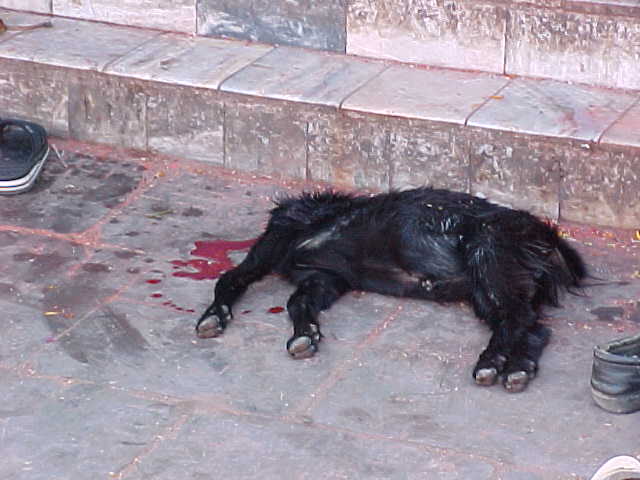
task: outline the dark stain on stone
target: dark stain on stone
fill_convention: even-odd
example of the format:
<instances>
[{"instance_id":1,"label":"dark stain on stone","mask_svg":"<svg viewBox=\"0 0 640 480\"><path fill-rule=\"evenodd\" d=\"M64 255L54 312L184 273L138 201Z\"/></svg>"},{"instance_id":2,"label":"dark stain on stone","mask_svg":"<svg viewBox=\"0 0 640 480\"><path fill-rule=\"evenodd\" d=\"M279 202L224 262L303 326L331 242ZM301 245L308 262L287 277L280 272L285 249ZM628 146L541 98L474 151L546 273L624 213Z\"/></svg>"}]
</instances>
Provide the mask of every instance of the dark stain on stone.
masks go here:
<instances>
[{"instance_id":1,"label":"dark stain on stone","mask_svg":"<svg viewBox=\"0 0 640 480\"><path fill-rule=\"evenodd\" d=\"M624 314L624 309L621 307L599 307L594 309L590 310L590 313L596 316L597 320L601 321L610 322L622 318Z\"/></svg>"},{"instance_id":2,"label":"dark stain on stone","mask_svg":"<svg viewBox=\"0 0 640 480\"><path fill-rule=\"evenodd\" d=\"M100 263L86 263L82 265L82 270L89 273L108 273L111 269L112 268L108 265Z\"/></svg>"},{"instance_id":3,"label":"dark stain on stone","mask_svg":"<svg viewBox=\"0 0 640 480\"><path fill-rule=\"evenodd\" d=\"M153 263L154 261L154 259L150 258L145 258L144 261L146 263Z\"/></svg>"},{"instance_id":4,"label":"dark stain on stone","mask_svg":"<svg viewBox=\"0 0 640 480\"><path fill-rule=\"evenodd\" d=\"M149 345L142 335L128 320L126 314L116 313L112 308L106 308L103 317L104 322L103 325L106 330L107 335L111 341L115 349L124 353L131 354L138 354L141 350L145 350Z\"/></svg>"},{"instance_id":5,"label":"dark stain on stone","mask_svg":"<svg viewBox=\"0 0 640 480\"><path fill-rule=\"evenodd\" d=\"M204 212L200 209L193 207L191 207L184 211L182 215L188 217L198 217L202 216Z\"/></svg>"},{"instance_id":6,"label":"dark stain on stone","mask_svg":"<svg viewBox=\"0 0 640 480\"><path fill-rule=\"evenodd\" d=\"M118 219L114 218L112 219L111 219L109 223L112 224L116 224L120 223Z\"/></svg>"},{"instance_id":7,"label":"dark stain on stone","mask_svg":"<svg viewBox=\"0 0 640 480\"><path fill-rule=\"evenodd\" d=\"M170 210L171 210L169 204L162 202L164 203L155 203L151 205L151 212L155 213L166 212Z\"/></svg>"},{"instance_id":8,"label":"dark stain on stone","mask_svg":"<svg viewBox=\"0 0 640 480\"><path fill-rule=\"evenodd\" d=\"M132 237L138 236L141 233L134 231L130 231L125 233L125 236Z\"/></svg>"},{"instance_id":9,"label":"dark stain on stone","mask_svg":"<svg viewBox=\"0 0 640 480\"><path fill-rule=\"evenodd\" d=\"M126 195L130 193L137 185L137 180L127 175L120 173L114 173L106 178L100 186L88 192L84 195L83 199L87 200L105 202L112 200L120 200Z\"/></svg>"},{"instance_id":10,"label":"dark stain on stone","mask_svg":"<svg viewBox=\"0 0 640 480\"><path fill-rule=\"evenodd\" d=\"M54 252L43 254L38 254L31 252L22 252L13 255L13 260L20 262L24 262L28 264L27 269L22 277L25 282L30 283L39 281L42 277L54 274L57 270L68 262L70 258L62 256L58 252Z\"/></svg>"},{"instance_id":11,"label":"dark stain on stone","mask_svg":"<svg viewBox=\"0 0 640 480\"><path fill-rule=\"evenodd\" d=\"M121 259L130 259L138 255L136 252L128 251L115 251L115 256Z\"/></svg>"},{"instance_id":12,"label":"dark stain on stone","mask_svg":"<svg viewBox=\"0 0 640 480\"><path fill-rule=\"evenodd\" d=\"M58 233L69 233L73 231L74 223L76 219L82 216L83 211L78 209L73 209L62 207L58 207L56 210L56 217L51 227L51 229Z\"/></svg>"},{"instance_id":13,"label":"dark stain on stone","mask_svg":"<svg viewBox=\"0 0 640 480\"><path fill-rule=\"evenodd\" d=\"M37 256L37 255L31 252L22 252L13 255L13 259L16 261L21 262L25 262L34 260Z\"/></svg>"},{"instance_id":14,"label":"dark stain on stone","mask_svg":"<svg viewBox=\"0 0 640 480\"><path fill-rule=\"evenodd\" d=\"M361 408L357 407L350 407L342 410L340 414L348 418L356 421L360 423L371 420L372 416L365 410Z\"/></svg>"}]
</instances>

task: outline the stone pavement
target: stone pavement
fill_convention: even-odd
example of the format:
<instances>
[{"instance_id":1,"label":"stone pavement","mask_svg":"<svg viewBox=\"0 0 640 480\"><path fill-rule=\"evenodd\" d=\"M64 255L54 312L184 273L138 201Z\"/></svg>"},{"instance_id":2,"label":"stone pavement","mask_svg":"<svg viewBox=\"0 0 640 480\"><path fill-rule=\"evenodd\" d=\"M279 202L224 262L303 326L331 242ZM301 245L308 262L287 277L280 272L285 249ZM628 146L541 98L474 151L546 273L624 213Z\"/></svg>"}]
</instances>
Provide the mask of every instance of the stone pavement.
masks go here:
<instances>
[{"instance_id":1,"label":"stone pavement","mask_svg":"<svg viewBox=\"0 0 640 480\"><path fill-rule=\"evenodd\" d=\"M471 367L488 339L488 332L464 305L444 306L359 293L348 294L321 318L326 337L314 359L290 360L283 346L290 333L286 312L279 312L293 288L272 275L251 288L235 309L236 317L222 338L202 340L193 335L196 316L209 302L218 270L241 259L247 243L261 232L272 198L314 186L234 173L205 163L158 158L53 140L61 156L52 153L41 180L29 194L0 198L0 307L8 314L0 341L0 478L19 480L96 479L278 479L285 478L522 480L588 478L605 459L618 454L640 455L640 413L622 416L605 413L592 403L588 385L593 344L637 332L640 327L639 245L630 232L562 225L599 277L628 283L589 288L588 296L566 298L565 308L548 312L554 336L542 360L540 375L523 394L508 394L499 386L483 389L472 384Z\"/></svg>"}]
</instances>

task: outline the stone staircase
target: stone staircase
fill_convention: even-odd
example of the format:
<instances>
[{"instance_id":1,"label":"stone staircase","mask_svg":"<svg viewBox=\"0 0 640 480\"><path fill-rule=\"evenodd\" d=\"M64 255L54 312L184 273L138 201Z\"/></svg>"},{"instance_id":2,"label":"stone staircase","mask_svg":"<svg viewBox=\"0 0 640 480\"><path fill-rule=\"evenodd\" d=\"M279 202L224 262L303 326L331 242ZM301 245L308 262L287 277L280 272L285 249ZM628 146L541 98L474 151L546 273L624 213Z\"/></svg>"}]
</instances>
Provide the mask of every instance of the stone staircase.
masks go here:
<instances>
[{"instance_id":1,"label":"stone staircase","mask_svg":"<svg viewBox=\"0 0 640 480\"><path fill-rule=\"evenodd\" d=\"M8 31L0 35L0 114L40 121L53 135L162 153L270 175L326 182L341 186L383 189L425 185L464 190L557 219L628 228L640 225L640 0L534 0L530 1L370 0L289 1L223 0L0 0L0 17L10 26L35 24L53 13L53 28Z\"/></svg>"}]
</instances>

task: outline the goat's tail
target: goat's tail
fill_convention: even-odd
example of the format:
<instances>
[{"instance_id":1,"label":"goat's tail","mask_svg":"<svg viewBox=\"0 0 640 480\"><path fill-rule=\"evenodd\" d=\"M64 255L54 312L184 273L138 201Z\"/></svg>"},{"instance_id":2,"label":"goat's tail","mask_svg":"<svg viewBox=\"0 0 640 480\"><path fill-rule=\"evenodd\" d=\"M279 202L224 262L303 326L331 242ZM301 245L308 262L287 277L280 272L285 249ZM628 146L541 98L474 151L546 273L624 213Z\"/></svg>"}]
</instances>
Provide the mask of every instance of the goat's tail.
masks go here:
<instances>
[{"instance_id":1,"label":"goat's tail","mask_svg":"<svg viewBox=\"0 0 640 480\"><path fill-rule=\"evenodd\" d=\"M589 276L587 268L579 253L564 239L558 236L557 251L562 262L561 266L565 274L564 286L570 290L582 287L584 279Z\"/></svg>"},{"instance_id":2,"label":"goat's tail","mask_svg":"<svg viewBox=\"0 0 640 480\"><path fill-rule=\"evenodd\" d=\"M542 256L528 256L529 269L535 271L538 286L537 293L537 303L558 306L561 292L565 291L579 295L583 293L584 279L589 276L587 268L580 255L566 240L560 237L556 229L552 229L549 233L551 237L549 238L551 251L547 250L546 254Z\"/></svg>"}]
</instances>

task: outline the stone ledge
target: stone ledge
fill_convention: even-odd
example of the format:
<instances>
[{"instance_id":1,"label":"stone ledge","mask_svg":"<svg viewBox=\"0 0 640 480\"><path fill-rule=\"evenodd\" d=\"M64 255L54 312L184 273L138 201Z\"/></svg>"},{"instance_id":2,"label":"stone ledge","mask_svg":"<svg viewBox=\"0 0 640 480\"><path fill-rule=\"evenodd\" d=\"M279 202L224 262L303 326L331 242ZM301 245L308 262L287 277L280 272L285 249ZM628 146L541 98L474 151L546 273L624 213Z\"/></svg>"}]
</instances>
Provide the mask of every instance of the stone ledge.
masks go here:
<instances>
[{"instance_id":1,"label":"stone ledge","mask_svg":"<svg viewBox=\"0 0 640 480\"><path fill-rule=\"evenodd\" d=\"M640 92L605 89L552 81L441 69L424 69L309 50L185 36L74 20L53 18L54 27L0 37L0 116L14 116L41 122L52 134L93 142L118 145L213 163L221 166L277 176L329 182L339 186L385 189L426 185L463 190L554 218L629 228L640 226ZM39 15L0 11L1 17L28 22L41 20Z\"/></svg>"}]
</instances>

